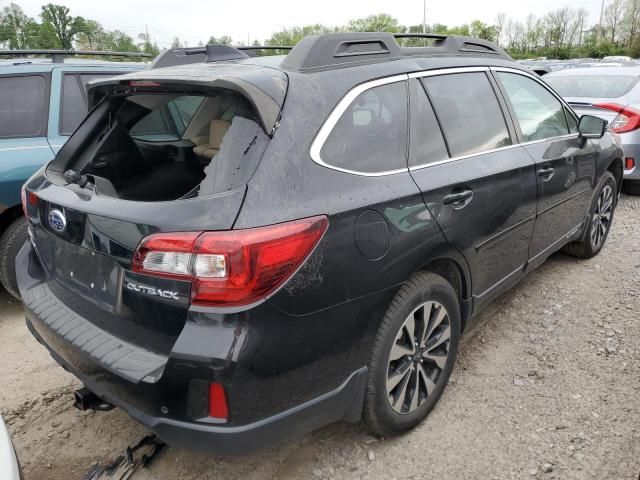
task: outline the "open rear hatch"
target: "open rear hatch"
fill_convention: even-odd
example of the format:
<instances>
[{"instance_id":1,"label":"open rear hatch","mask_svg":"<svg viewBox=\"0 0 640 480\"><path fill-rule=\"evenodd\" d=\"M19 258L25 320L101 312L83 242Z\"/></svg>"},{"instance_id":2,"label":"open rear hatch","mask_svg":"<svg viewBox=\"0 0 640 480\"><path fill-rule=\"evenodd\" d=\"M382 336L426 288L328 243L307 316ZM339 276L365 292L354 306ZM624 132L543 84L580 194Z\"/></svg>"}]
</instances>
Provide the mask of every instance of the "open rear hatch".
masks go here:
<instances>
[{"instance_id":1,"label":"open rear hatch","mask_svg":"<svg viewBox=\"0 0 640 480\"><path fill-rule=\"evenodd\" d=\"M25 296L25 307L49 318L49 326L101 364L131 381L157 381L170 351L184 325L191 301L191 282L180 277L144 275L131 268L135 251L146 236L166 232L195 232L231 230L242 205L247 184L261 158L278 117L286 88L286 77L272 69L268 75L278 77L268 85L281 85L267 94L251 81L251 75L260 78L254 68L240 69L229 79L231 68L209 66L208 77L197 82L174 74L147 72L143 79L135 74L99 84L99 102L43 174L30 179L23 194L39 268L29 270L38 273L41 281ZM216 80L216 68L227 74Z\"/></svg>"}]
</instances>

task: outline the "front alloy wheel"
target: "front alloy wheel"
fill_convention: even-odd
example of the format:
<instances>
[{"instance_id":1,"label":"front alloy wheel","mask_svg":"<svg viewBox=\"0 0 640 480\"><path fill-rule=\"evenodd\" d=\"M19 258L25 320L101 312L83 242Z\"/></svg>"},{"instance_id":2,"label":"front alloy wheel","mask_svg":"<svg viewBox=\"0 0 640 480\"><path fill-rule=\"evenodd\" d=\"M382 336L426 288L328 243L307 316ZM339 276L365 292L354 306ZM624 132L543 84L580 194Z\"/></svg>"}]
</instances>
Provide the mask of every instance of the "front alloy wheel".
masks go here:
<instances>
[{"instance_id":1,"label":"front alloy wheel","mask_svg":"<svg viewBox=\"0 0 640 480\"><path fill-rule=\"evenodd\" d=\"M592 216L592 220L590 234L591 243L594 250L599 249L604 241L607 232L611 222L613 211L614 194L611 186L607 184L602 190L599 196Z\"/></svg>"},{"instance_id":2,"label":"front alloy wheel","mask_svg":"<svg viewBox=\"0 0 640 480\"><path fill-rule=\"evenodd\" d=\"M446 364L449 353L449 347L451 336L451 327L447 310L438 302L430 301L422 304L412 311L405 320L397 335L389 355L386 388L390 405L397 412L401 414L411 413L417 410L428 397L432 394Z\"/></svg>"}]
</instances>

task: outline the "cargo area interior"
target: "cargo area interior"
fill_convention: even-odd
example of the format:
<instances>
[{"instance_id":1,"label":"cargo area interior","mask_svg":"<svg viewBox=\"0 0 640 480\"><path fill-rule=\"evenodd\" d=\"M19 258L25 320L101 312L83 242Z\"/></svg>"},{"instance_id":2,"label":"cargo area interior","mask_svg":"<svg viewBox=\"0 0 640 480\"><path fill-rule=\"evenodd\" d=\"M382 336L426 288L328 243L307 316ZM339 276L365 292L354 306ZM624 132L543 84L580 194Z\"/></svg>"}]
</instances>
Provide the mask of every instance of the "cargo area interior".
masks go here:
<instances>
[{"instance_id":1,"label":"cargo area interior","mask_svg":"<svg viewBox=\"0 0 640 480\"><path fill-rule=\"evenodd\" d=\"M115 96L106 101L106 107L96 109L74 135L84 136L80 157L71 160L82 167L77 170L91 178L99 177L100 182L95 182L97 194L137 201L165 201L224 192L236 188L246 182L255 169L267 140L254 109L247 99L237 93L221 89L216 89L205 94L149 93Z\"/></svg>"}]
</instances>

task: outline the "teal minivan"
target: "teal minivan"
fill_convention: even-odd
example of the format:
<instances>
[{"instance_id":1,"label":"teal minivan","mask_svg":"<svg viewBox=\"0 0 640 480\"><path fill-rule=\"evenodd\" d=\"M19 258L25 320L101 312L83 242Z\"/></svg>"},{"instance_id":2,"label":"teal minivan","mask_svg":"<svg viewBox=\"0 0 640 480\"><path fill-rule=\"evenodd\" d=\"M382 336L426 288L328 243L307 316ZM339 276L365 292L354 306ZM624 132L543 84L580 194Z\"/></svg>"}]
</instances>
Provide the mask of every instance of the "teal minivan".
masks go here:
<instances>
[{"instance_id":1,"label":"teal minivan","mask_svg":"<svg viewBox=\"0 0 640 480\"><path fill-rule=\"evenodd\" d=\"M91 80L119 75L145 69L149 64L136 62L122 62L64 58L74 54L91 53L92 55L110 53L115 56L143 56L121 52L41 51L0 51L0 283L9 293L18 298L14 264L15 256L27 237L27 228L21 206L20 189L24 182L44 164L51 160L87 114L86 84ZM51 58L28 58L33 53L50 54ZM3 57L17 55L25 58L1 59Z\"/></svg>"}]
</instances>

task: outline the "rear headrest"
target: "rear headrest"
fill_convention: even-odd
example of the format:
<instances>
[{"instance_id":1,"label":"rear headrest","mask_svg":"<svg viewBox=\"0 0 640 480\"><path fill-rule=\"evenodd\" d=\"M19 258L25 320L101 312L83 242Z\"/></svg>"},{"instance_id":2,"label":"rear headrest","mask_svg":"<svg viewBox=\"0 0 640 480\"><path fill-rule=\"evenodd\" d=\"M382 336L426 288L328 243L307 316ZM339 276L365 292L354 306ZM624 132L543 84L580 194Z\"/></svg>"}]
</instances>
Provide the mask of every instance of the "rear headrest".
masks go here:
<instances>
[{"instance_id":1,"label":"rear headrest","mask_svg":"<svg viewBox=\"0 0 640 480\"><path fill-rule=\"evenodd\" d=\"M211 148L220 149L221 144L223 138L230 126L230 122L225 120L217 119L213 119L210 123L209 143L208 143Z\"/></svg>"}]
</instances>

